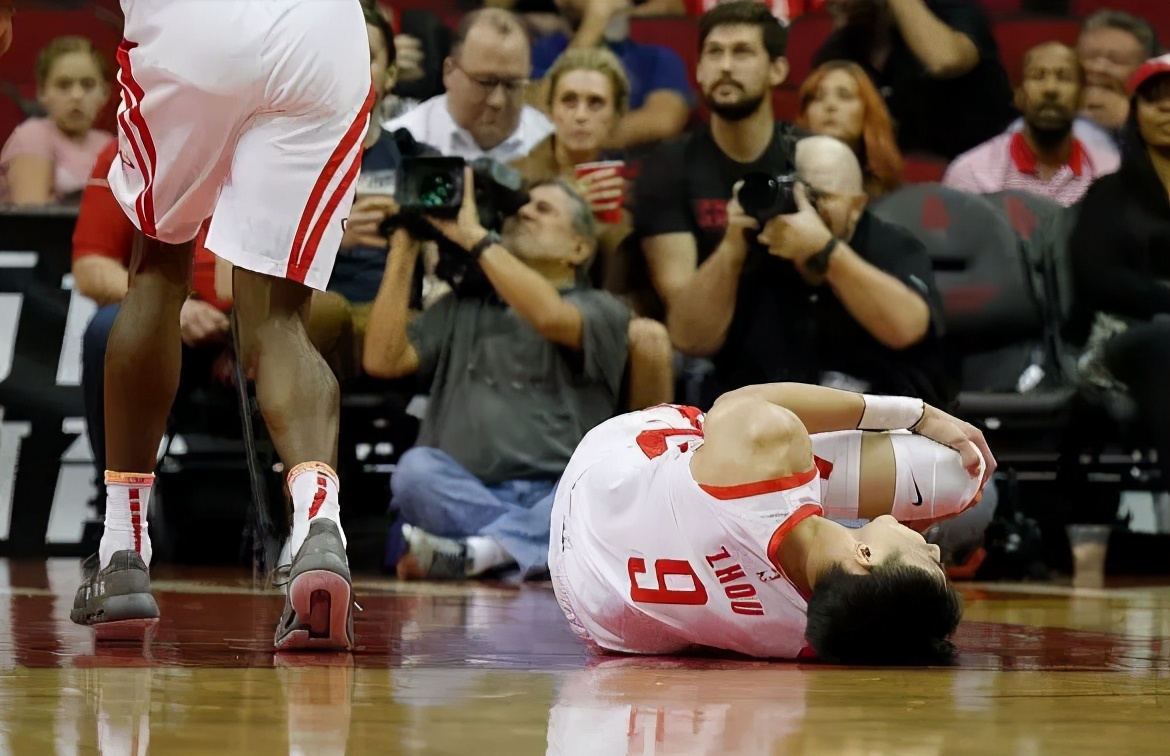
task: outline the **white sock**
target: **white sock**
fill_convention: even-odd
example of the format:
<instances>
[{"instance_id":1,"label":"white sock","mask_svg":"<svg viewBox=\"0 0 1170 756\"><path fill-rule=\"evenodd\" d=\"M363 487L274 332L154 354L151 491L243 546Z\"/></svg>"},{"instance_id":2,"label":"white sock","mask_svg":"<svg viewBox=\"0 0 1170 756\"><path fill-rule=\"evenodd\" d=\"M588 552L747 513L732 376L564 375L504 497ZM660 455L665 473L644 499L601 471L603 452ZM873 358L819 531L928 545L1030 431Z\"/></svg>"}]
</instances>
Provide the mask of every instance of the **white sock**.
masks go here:
<instances>
[{"instance_id":1,"label":"white sock","mask_svg":"<svg viewBox=\"0 0 1170 756\"><path fill-rule=\"evenodd\" d=\"M293 521L290 542L290 553L295 558L308 534L309 526L313 519L324 518L335 522L341 532L338 492L339 485L337 475L329 465L319 462L307 462L296 466L288 475L288 483L293 503ZM341 537L344 546L346 541L343 531Z\"/></svg>"},{"instance_id":2,"label":"white sock","mask_svg":"<svg viewBox=\"0 0 1170 756\"><path fill-rule=\"evenodd\" d=\"M515 561L507 551L492 537L472 536L465 539L470 561L469 576L479 575L493 568L509 564Z\"/></svg>"},{"instance_id":3,"label":"white sock","mask_svg":"<svg viewBox=\"0 0 1170 756\"><path fill-rule=\"evenodd\" d=\"M101 568L108 566L115 552L126 550L134 550L139 554L146 565L150 565L152 552L147 519L150 497L155 476L151 474L125 473L106 471L105 476L107 499L103 533L99 547L99 559Z\"/></svg>"}]
</instances>

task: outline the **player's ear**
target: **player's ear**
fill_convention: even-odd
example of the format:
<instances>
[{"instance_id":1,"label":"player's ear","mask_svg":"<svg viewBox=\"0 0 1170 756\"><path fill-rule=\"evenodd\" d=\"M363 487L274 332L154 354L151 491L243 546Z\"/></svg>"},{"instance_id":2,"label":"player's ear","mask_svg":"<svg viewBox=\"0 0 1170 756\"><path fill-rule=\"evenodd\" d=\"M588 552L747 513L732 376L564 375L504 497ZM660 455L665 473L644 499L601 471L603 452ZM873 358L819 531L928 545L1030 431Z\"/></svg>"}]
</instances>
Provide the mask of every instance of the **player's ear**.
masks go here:
<instances>
[{"instance_id":1,"label":"player's ear","mask_svg":"<svg viewBox=\"0 0 1170 756\"><path fill-rule=\"evenodd\" d=\"M865 572L869 572L874 566L874 561L872 549L868 544L858 541L855 546L851 558L851 562L858 567L862 568Z\"/></svg>"}]
</instances>

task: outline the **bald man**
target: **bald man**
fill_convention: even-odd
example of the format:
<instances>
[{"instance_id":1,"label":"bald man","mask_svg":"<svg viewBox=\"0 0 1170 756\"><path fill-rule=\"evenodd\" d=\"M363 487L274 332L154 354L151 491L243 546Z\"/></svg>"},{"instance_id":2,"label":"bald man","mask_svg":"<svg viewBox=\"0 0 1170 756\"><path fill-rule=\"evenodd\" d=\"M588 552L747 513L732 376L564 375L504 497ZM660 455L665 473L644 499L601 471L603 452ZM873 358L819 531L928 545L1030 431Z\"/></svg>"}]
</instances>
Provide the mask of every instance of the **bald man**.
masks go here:
<instances>
[{"instance_id":1,"label":"bald man","mask_svg":"<svg viewBox=\"0 0 1170 756\"><path fill-rule=\"evenodd\" d=\"M1022 82L1015 92L1015 105L1023 114L1023 129L999 135L961 155L950 164L943 180L944 185L974 193L990 193L1010 189L1018 189L1051 199L1067 207L1079 202L1096 177L1117 171L1119 155L1107 146L1080 141L1072 131L1077 113L1083 106L1086 76L1078 55L1071 47L1057 42L1048 42L1032 48L1024 57Z\"/></svg>"},{"instance_id":2,"label":"bald man","mask_svg":"<svg viewBox=\"0 0 1170 756\"><path fill-rule=\"evenodd\" d=\"M781 337L761 339L750 368L764 367L750 379L797 380L855 390L949 399L950 393L937 344L941 323L941 302L925 247L907 231L874 217L867 209L861 167L849 146L829 136L812 136L798 141L795 154L798 211L770 219L757 237L766 246L767 258L756 262L757 269L780 268L782 287L759 293L746 279L741 284L736 316L773 318ZM738 202L733 202L728 213L743 216ZM749 219L742 221L750 229L759 225Z\"/></svg>"}]
</instances>

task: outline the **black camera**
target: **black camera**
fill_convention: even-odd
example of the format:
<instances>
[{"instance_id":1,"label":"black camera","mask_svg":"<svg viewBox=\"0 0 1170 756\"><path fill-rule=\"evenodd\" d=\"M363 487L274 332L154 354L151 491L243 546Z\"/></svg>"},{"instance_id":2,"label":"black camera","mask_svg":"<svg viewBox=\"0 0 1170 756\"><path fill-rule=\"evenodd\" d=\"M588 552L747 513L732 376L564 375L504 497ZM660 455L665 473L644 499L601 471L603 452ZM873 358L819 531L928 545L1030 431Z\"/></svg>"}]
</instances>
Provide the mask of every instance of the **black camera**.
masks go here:
<instances>
[{"instance_id":1,"label":"black camera","mask_svg":"<svg viewBox=\"0 0 1170 756\"><path fill-rule=\"evenodd\" d=\"M795 193L797 178L791 174L777 176L760 172L754 172L745 176L737 195L739 203L745 214L756 220L761 227L776 216L794 214L798 211Z\"/></svg>"},{"instance_id":2,"label":"black camera","mask_svg":"<svg viewBox=\"0 0 1170 756\"><path fill-rule=\"evenodd\" d=\"M454 219L458 214L465 194L464 168L467 164L461 157L415 156L404 158L399 169L396 188L396 200L402 213ZM501 231L504 219L517 213L529 200L521 173L488 158L479 158L471 163L474 179L475 199L481 225L488 230Z\"/></svg>"}]
</instances>

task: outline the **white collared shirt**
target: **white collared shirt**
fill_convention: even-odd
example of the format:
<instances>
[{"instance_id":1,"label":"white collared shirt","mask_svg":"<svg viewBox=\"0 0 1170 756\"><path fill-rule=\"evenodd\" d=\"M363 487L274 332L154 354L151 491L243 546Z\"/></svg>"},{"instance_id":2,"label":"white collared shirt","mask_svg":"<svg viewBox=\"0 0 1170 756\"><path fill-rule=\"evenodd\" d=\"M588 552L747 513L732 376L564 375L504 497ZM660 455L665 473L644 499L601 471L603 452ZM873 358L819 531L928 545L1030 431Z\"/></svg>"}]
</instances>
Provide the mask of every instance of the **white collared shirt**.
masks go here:
<instances>
[{"instance_id":1,"label":"white collared shirt","mask_svg":"<svg viewBox=\"0 0 1170 756\"><path fill-rule=\"evenodd\" d=\"M405 127L415 139L436 149L445 156L463 158L470 161L485 156L504 164L510 163L524 157L554 130L552 123L538 110L528 105L523 106L518 127L508 138L490 150L483 150L469 132L455 123L447 106L447 94L442 94L429 99L401 116L384 122L383 126L389 133Z\"/></svg>"}]
</instances>

